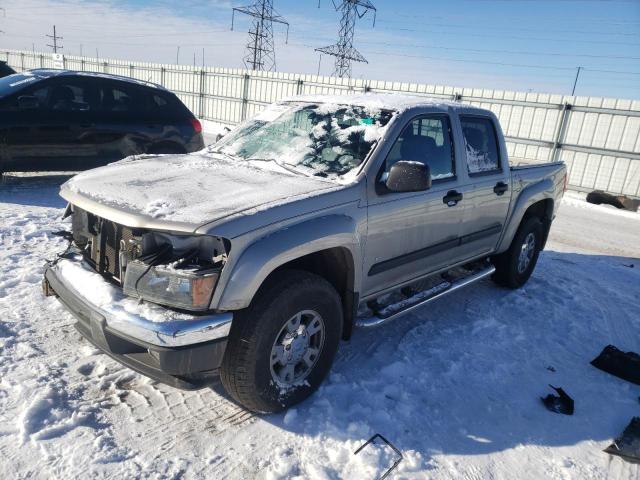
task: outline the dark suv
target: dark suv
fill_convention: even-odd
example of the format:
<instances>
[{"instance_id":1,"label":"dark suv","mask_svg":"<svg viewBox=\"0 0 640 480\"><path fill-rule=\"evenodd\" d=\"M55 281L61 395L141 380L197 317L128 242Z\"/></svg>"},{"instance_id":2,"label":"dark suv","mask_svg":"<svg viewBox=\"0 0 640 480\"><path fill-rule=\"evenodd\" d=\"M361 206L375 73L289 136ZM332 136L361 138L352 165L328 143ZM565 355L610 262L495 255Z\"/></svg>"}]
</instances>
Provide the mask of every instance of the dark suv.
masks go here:
<instances>
[{"instance_id":1,"label":"dark suv","mask_svg":"<svg viewBox=\"0 0 640 480\"><path fill-rule=\"evenodd\" d=\"M0 78L0 172L15 171L38 171L85 170L119 160L130 155L146 153L184 153L196 151L204 147L200 123L176 95L157 85L124 77L95 73L54 70L33 70Z\"/></svg>"}]
</instances>

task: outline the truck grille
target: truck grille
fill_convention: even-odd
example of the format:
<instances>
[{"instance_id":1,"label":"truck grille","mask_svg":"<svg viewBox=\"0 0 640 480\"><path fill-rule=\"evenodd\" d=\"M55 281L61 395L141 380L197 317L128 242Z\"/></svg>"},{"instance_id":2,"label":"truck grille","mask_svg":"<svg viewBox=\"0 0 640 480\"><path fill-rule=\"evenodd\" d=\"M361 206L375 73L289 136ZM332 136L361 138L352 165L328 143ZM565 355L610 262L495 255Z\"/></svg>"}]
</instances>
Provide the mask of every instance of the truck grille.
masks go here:
<instances>
[{"instance_id":1,"label":"truck grille","mask_svg":"<svg viewBox=\"0 0 640 480\"><path fill-rule=\"evenodd\" d=\"M130 228L94 215L76 207L73 214L72 226L75 243L83 250L86 258L96 271L121 283L120 253L122 248L127 249L126 253L130 253L131 243L137 232Z\"/></svg>"}]
</instances>

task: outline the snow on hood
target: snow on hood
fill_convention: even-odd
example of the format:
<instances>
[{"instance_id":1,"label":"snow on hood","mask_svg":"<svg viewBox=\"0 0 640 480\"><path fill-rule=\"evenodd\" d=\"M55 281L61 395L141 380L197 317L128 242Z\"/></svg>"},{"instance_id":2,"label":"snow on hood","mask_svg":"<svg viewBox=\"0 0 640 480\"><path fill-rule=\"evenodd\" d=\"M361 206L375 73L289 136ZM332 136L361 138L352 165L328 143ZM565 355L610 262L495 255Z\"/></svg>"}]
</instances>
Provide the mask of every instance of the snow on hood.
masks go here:
<instances>
[{"instance_id":1,"label":"snow on hood","mask_svg":"<svg viewBox=\"0 0 640 480\"><path fill-rule=\"evenodd\" d=\"M141 159L128 159L78 174L63 185L61 191L62 197L68 192L90 199L104 206L150 219L193 225L195 227L249 210L253 213L257 210L285 203L294 199L342 187L324 179L301 176L263 166L256 166L246 161L229 159L209 154L200 153L187 155L169 156L148 156Z\"/></svg>"}]
</instances>

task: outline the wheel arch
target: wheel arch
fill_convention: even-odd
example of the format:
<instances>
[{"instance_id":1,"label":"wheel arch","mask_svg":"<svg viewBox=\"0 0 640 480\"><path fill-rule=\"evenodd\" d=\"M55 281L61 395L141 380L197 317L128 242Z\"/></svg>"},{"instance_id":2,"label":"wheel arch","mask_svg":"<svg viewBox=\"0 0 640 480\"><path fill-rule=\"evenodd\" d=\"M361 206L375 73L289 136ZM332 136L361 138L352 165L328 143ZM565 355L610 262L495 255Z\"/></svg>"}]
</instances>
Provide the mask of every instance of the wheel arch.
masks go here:
<instances>
[{"instance_id":1,"label":"wheel arch","mask_svg":"<svg viewBox=\"0 0 640 480\"><path fill-rule=\"evenodd\" d=\"M555 187L551 179L547 179L527 188L520 193L518 198L509 218L508 223L503 236L495 253L502 253L508 249L521 224L529 218L535 215L542 220L544 229L543 248L546 243L554 213L555 207L553 191Z\"/></svg>"},{"instance_id":2,"label":"wheel arch","mask_svg":"<svg viewBox=\"0 0 640 480\"><path fill-rule=\"evenodd\" d=\"M249 306L261 287L266 284L273 275L287 269L304 270L321 276L335 287L342 300L344 319L343 337L347 339L351 332L353 318L358 302L357 286L360 280L359 271L355 266L361 263L359 247L360 243L354 218L343 215L330 215L325 217L309 220L258 239L246 248L230 266L231 270L227 275L217 301L215 297L211 307L221 310L239 310Z\"/></svg>"}]
</instances>

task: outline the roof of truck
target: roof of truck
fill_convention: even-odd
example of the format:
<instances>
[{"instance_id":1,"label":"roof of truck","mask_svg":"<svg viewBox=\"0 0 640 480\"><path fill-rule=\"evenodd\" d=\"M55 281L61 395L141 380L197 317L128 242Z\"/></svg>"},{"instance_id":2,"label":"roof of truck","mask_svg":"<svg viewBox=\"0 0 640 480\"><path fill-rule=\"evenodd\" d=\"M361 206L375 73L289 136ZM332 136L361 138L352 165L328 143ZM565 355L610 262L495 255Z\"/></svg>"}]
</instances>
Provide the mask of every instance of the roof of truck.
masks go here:
<instances>
[{"instance_id":1,"label":"roof of truck","mask_svg":"<svg viewBox=\"0 0 640 480\"><path fill-rule=\"evenodd\" d=\"M421 106L438 107L445 109L451 108L458 109L467 109L471 106L445 99L434 98L418 95L387 93L362 93L360 94L326 95L305 95L288 97L283 101L299 101L317 103L323 103L355 105L380 109L395 110L404 110L411 107Z\"/></svg>"}]
</instances>

